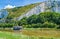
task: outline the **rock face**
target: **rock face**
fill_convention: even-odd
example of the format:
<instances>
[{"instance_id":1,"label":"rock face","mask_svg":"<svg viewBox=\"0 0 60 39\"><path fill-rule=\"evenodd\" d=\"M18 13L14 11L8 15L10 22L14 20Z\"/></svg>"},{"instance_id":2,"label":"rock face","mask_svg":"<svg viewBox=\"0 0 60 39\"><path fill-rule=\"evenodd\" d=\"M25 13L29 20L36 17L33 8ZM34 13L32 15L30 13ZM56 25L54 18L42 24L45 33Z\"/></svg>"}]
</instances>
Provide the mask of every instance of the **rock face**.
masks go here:
<instances>
[{"instance_id":1,"label":"rock face","mask_svg":"<svg viewBox=\"0 0 60 39\"><path fill-rule=\"evenodd\" d=\"M20 20L24 17L28 17L34 14L39 14L41 12L49 11L56 12L60 12L60 1L48 1L50 2L46 1L39 4L39 5L33 8L25 14L24 14L17 18L19 20Z\"/></svg>"},{"instance_id":2,"label":"rock face","mask_svg":"<svg viewBox=\"0 0 60 39\"><path fill-rule=\"evenodd\" d=\"M28 17L34 14L39 14L40 12L44 12L45 10L44 5L45 7L45 3L41 3L41 4L33 8L25 14L24 14L17 18L19 20L23 18L24 17Z\"/></svg>"},{"instance_id":3,"label":"rock face","mask_svg":"<svg viewBox=\"0 0 60 39\"><path fill-rule=\"evenodd\" d=\"M0 18L3 18L7 17L8 13L8 11L6 10L1 10L0 13Z\"/></svg>"},{"instance_id":4,"label":"rock face","mask_svg":"<svg viewBox=\"0 0 60 39\"><path fill-rule=\"evenodd\" d=\"M60 12L60 1L49 1L51 2L46 1L45 6L47 7L46 10L46 11L50 10L48 11L59 12Z\"/></svg>"},{"instance_id":5,"label":"rock face","mask_svg":"<svg viewBox=\"0 0 60 39\"><path fill-rule=\"evenodd\" d=\"M5 22L5 20L8 15L8 11L6 10L0 10L0 23L3 22Z\"/></svg>"}]
</instances>

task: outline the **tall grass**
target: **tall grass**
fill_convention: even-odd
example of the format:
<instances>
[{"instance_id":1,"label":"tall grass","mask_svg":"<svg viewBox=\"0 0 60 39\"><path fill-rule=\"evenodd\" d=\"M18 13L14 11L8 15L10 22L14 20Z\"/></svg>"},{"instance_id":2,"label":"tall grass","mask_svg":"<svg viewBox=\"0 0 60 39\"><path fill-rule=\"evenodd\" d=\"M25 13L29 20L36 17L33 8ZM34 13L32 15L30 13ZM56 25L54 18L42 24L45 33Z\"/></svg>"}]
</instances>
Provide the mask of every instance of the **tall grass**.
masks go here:
<instances>
[{"instance_id":1,"label":"tall grass","mask_svg":"<svg viewBox=\"0 0 60 39\"><path fill-rule=\"evenodd\" d=\"M12 32L4 31L0 31L0 39L60 39L60 31L54 30L52 30L48 29L50 30L46 30L42 29L44 30L40 29L34 29L30 28L32 29L23 29L22 32Z\"/></svg>"}]
</instances>

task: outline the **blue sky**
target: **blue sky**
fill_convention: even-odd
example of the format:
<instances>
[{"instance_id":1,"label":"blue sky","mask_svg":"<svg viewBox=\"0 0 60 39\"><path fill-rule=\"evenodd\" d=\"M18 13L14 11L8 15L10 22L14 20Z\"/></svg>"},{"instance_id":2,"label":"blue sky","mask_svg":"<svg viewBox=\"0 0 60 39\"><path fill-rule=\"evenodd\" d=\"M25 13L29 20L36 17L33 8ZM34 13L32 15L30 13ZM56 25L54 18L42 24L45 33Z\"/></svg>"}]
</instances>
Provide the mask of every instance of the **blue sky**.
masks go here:
<instances>
[{"instance_id":1,"label":"blue sky","mask_svg":"<svg viewBox=\"0 0 60 39\"><path fill-rule=\"evenodd\" d=\"M18 7L16 6L22 6L27 5L33 3L35 3L43 1L44 0L0 0L0 9L1 9L5 8L3 7L12 6L10 7L14 6Z\"/></svg>"}]
</instances>

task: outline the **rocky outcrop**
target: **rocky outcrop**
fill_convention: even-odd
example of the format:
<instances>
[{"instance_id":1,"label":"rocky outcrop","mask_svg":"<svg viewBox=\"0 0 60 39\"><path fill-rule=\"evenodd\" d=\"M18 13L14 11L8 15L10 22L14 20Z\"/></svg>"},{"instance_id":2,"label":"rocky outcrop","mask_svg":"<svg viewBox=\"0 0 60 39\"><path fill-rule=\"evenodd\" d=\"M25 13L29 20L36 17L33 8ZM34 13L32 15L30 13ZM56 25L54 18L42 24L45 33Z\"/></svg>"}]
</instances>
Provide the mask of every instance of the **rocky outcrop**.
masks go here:
<instances>
[{"instance_id":1,"label":"rocky outcrop","mask_svg":"<svg viewBox=\"0 0 60 39\"><path fill-rule=\"evenodd\" d=\"M23 18L24 17L28 17L34 14L39 14L41 12L45 11L45 3L41 3L41 4L33 8L25 14L24 14L17 18L19 20Z\"/></svg>"},{"instance_id":2,"label":"rocky outcrop","mask_svg":"<svg viewBox=\"0 0 60 39\"><path fill-rule=\"evenodd\" d=\"M4 10L0 10L0 23L5 22L6 19L8 15L8 11L3 9Z\"/></svg>"},{"instance_id":3,"label":"rocky outcrop","mask_svg":"<svg viewBox=\"0 0 60 39\"><path fill-rule=\"evenodd\" d=\"M39 4L39 5L35 7L30 10L25 14L24 14L17 18L17 20L20 20L24 17L28 17L34 14L36 14L36 15L40 13L40 12L51 11L56 12L60 12L60 5L59 1L52 1L48 2L46 1Z\"/></svg>"}]
</instances>

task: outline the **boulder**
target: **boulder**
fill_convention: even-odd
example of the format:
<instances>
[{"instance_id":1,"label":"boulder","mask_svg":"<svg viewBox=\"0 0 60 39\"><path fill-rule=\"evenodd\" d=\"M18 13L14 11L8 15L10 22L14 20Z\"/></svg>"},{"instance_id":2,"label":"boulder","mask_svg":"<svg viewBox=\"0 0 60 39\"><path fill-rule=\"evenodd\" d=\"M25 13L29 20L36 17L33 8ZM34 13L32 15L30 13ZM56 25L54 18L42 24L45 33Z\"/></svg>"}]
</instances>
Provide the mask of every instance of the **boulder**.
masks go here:
<instances>
[{"instance_id":1,"label":"boulder","mask_svg":"<svg viewBox=\"0 0 60 39\"><path fill-rule=\"evenodd\" d=\"M14 25L13 30L22 30L22 26L15 26Z\"/></svg>"}]
</instances>

